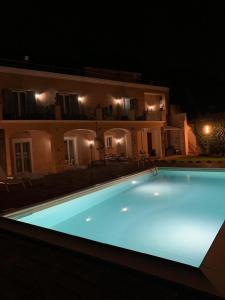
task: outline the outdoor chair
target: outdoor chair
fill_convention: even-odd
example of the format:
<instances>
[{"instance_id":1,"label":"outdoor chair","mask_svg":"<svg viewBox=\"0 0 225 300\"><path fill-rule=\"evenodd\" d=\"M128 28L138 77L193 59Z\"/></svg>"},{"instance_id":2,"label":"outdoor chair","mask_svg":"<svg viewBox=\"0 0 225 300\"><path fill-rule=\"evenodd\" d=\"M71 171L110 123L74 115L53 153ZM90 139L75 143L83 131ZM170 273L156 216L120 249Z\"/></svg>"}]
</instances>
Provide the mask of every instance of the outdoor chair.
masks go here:
<instances>
[{"instance_id":1,"label":"outdoor chair","mask_svg":"<svg viewBox=\"0 0 225 300\"><path fill-rule=\"evenodd\" d=\"M21 185L25 190L25 184L23 180L23 179L11 177L7 177L6 173L5 172L0 165L0 185L3 185L8 193L9 191L9 187L15 185Z\"/></svg>"},{"instance_id":2,"label":"outdoor chair","mask_svg":"<svg viewBox=\"0 0 225 300\"><path fill-rule=\"evenodd\" d=\"M45 175L42 173L32 173L24 172L26 173L22 173L19 177L16 177L29 185L29 186L33 186L33 182L37 180L43 181L41 182L44 183Z\"/></svg>"}]
</instances>

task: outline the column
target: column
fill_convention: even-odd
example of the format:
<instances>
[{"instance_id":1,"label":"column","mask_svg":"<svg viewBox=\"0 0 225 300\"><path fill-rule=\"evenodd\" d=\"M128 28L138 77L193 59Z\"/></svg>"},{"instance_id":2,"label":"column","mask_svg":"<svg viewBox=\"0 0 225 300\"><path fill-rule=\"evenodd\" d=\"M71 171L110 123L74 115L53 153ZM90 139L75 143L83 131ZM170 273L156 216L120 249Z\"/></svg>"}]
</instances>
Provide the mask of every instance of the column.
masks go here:
<instances>
[{"instance_id":1,"label":"column","mask_svg":"<svg viewBox=\"0 0 225 300\"><path fill-rule=\"evenodd\" d=\"M54 109L55 119L57 120L61 120L62 118L61 112L61 108L60 105L55 105Z\"/></svg>"},{"instance_id":2,"label":"column","mask_svg":"<svg viewBox=\"0 0 225 300\"><path fill-rule=\"evenodd\" d=\"M183 155L187 155L188 151L188 146L186 142L186 137L184 128L181 128L180 131L180 144L181 154Z\"/></svg>"},{"instance_id":3,"label":"column","mask_svg":"<svg viewBox=\"0 0 225 300\"><path fill-rule=\"evenodd\" d=\"M131 128L130 133L131 131L131 141L132 153L132 157L134 160L138 160L139 158L139 148L141 148L141 145L139 145L138 132L138 130L134 128Z\"/></svg>"},{"instance_id":4,"label":"column","mask_svg":"<svg viewBox=\"0 0 225 300\"><path fill-rule=\"evenodd\" d=\"M159 153L160 158L164 158L165 156L165 131L163 127L158 130L159 142Z\"/></svg>"},{"instance_id":5,"label":"column","mask_svg":"<svg viewBox=\"0 0 225 300\"><path fill-rule=\"evenodd\" d=\"M105 158L105 148L104 135L104 131L100 128L98 128L96 134L96 149L98 150L99 154L99 160L104 160Z\"/></svg>"},{"instance_id":6,"label":"column","mask_svg":"<svg viewBox=\"0 0 225 300\"><path fill-rule=\"evenodd\" d=\"M65 169L65 162L64 143L64 135L60 130L56 128L54 131L50 133L51 145L51 149L52 167L52 172L55 173L63 172Z\"/></svg>"}]
</instances>

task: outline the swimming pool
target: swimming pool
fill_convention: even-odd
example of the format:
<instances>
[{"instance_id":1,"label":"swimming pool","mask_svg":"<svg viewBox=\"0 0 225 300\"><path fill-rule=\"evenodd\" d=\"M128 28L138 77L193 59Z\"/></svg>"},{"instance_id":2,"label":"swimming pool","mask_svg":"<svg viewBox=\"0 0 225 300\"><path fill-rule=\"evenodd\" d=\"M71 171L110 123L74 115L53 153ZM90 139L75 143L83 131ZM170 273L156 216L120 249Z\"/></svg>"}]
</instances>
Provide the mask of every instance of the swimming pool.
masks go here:
<instances>
[{"instance_id":1,"label":"swimming pool","mask_svg":"<svg viewBox=\"0 0 225 300\"><path fill-rule=\"evenodd\" d=\"M210 247L225 219L225 172L221 171L174 169L162 169L155 172L144 172L139 175L129 176L122 179L95 187L83 192L73 194L66 197L7 216L18 221L42 227L95 241L178 262L192 266L199 267Z\"/></svg>"}]
</instances>

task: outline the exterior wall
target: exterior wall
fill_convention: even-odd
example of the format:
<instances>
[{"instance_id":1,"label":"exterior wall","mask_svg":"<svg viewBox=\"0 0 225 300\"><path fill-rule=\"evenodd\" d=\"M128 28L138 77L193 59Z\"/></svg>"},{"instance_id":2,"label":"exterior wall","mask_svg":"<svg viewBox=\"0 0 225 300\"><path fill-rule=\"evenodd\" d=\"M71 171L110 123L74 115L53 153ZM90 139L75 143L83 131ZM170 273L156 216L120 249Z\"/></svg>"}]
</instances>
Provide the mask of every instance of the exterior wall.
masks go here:
<instances>
[{"instance_id":1,"label":"exterior wall","mask_svg":"<svg viewBox=\"0 0 225 300\"><path fill-rule=\"evenodd\" d=\"M51 158L51 144L49 136L45 133L40 131L32 132L31 131L32 144L33 164L33 172L38 172L43 173L47 172L52 171L52 166L51 168L52 163Z\"/></svg>"},{"instance_id":2,"label":"exterior wall","mask_svg":"<svg viewBox=\"0 0 225 300\"><path fill-rule=\"evenodd\" d=\"M7 174L12 175L14 171L12 144L12 137L18 133L29 131L27 132L40 131L45 133L48 135L51 147L50 146L51 156L51 167L46 171L55 173L64 171L66 168L65 164L64 141L64 137L69 136L71 131L78 129L78 130L82 129L91 130L92 132L96 132L96 128L101 133L103 142L104 140L104 133L111 129L120 128L124 129L130 133L130 146L128 150L133 159L138 159L142 148L141 135L141 129L148 128L157 132L157 136L160 144L159 154L163 146L159 138L161 129L165 126L165 122L155 121L157 122L145 121L68 121L57 120L37 121L20 121L1 121L0 128L5 130L6 161L7 163ZM83 149L79 151L84 153L84 158L81 159L80 164L88 164L88 148L85 155ZM100 159L100 155L99 151L95 151L95 159ZM40 163L38 163L38 167L35 168L36 171L41 172L42 168ZM160 157L164 156L162 152L159 156ZM89 137L84 135L86 140ZM39 148L43 149L41 144Z\"/></svg>"},{"instance_id":3,"label":"exterior wall","mask_svg":"<svg viewBox=\"0 0 225 300\"><path fill-rule=\"evenodd\" d=\"M181 153L184 155L188 155L190 154L189 147L189 133L188 133L190 129L188 128L190 128L187 122L187 117L186 113L180 113L176 111L176 107L175 106L171 106L170 122L172 126L174 126L180 128L180 145ZM177 142L176 143L177 145Z\"/></svg>"},{"instance_id":4,"label":"exterior wall","mask_svg":"<svg viewBox=\"0 0 225 300\"><path fill-rule=\"evenodd\" d=\"M187 139L188 143L188 153L191 155L198 155L200 151L199 150L199 149L196 137L191 127L189 125L187 129L188 137Z\"/></svg>"},{"instance_id":5,"label":"exterior wall","mask_svg":"<svg viewBox=\"0 0 225 300\"><path fill-rule=\"evenodd\" d=\"M0 67L0 127L5 133L5 151L7 170L7 175L14 174L14 160L12 142L13 138L24 138L29 136L32 142L33 172L62 172L66 169L64 141L65 137L74 138L75 142L76 165L89 165L91 158L95 160L104 159L105 154L124 154L128 157L136 160L140 159L140 152L148 153L147 132L152 132L152 146L156 153L156 157L162 158L165 154L164 129L169 122L168 116L169 110L169 92L168 88L139 84L59 74L35 71ZM3 110L4 108L3 89L31 90L43 95L51 94L60 93L73 93L78 94L82 113L90 119L74 120L61 120L62 113L58 104L54 101L54 120L4 120ZM185 154L188 150L188 130L185 114L172 114L171 125L180 127L182 132L181 140ZM128 114L129 121L120 119L123 108L121 98L137 99L138 105L136 113L130 110ZM102 120L101 108L112 105L112 116L108 119ZM110 150L103 147L107 135L113 135L113 146ZM93 147L90 147L90 141L94 141ZM147 111L153 106L153 111Z\"/></svg>"},{"instance_id":6,"label":"exterior wall","mask_svg":"<svg viewBox=\"0 0 225 300\"><path fill-rule=\"evenodd\" d=\"M145 99L145 93L158 94L162 95L168 99L168 89L166 88L152 86L132 83L119 82L108 80L88 78L76 76L63 75L37 71L21 70L10 68L4 68L0 67L0 90L8 88L10 89L27 90L25 89L33 90L39 93L49 91L49 89L59 92L70 92L79 94L82 98L81 104L83 112L90 116L94 117L96 113L96 109L99 104L102 107L113 105L113 115L117 113L116 99L119 99L123 97L138 99L138 108L137 115L142 115L146 108ZM6 69L10 69L7 74Z\"/></svg>"}]
</instances>

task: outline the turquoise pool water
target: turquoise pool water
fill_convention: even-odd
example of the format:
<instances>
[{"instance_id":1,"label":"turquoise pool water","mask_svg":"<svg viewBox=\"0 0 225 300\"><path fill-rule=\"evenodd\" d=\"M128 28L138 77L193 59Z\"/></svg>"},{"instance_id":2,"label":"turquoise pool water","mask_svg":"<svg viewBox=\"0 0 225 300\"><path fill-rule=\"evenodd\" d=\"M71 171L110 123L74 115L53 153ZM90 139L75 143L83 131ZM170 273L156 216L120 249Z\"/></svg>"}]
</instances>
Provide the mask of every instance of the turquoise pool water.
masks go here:
<instances>
[{"instance_id":1,"label":"turquoise pool water","mask_svg":"<svg viewBox=\"0 0 225 300\"><path fill-rule=\"evenodd\" d=\"M36 225L65 233L116 246L194 266L199 267L219 230L225 218L225 172L217 171L173 170L160 169L156 176L149 173L130 179L82 196L75 198L75 194L69 197L68 201L37 211L32 214L17 216L18 221Z\"/></svg>"}]
</instances>

